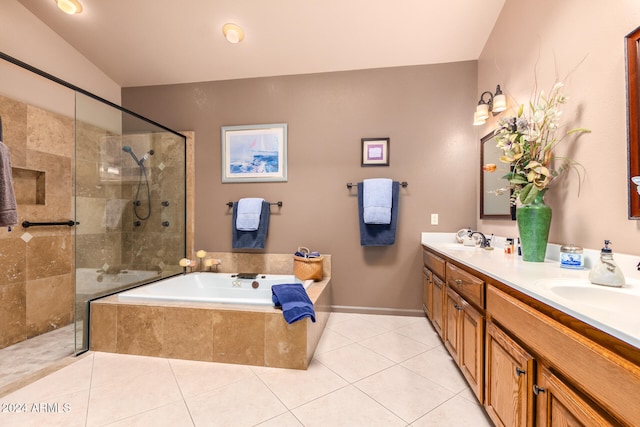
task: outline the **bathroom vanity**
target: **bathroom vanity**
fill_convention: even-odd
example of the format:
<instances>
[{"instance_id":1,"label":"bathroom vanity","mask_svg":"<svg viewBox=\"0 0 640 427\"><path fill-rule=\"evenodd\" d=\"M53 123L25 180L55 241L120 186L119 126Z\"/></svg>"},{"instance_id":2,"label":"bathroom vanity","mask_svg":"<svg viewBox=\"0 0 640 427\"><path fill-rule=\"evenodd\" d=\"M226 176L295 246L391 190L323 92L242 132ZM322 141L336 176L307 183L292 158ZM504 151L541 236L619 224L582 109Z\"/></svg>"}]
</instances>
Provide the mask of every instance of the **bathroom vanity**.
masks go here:
<instances>
[{"instance_id":1,"label":"bathroom vanity","mask_svg":"<svg viewBox=\"0 0 640 427\"><path fill-rule=\"evenodd\" d=\"M496 426L523 426L574 425L597 426L640 426L640 406L637 401L640 394L640 317L637 310L628 309L640 295L640 281L632 280L624 290L604 289L584 282L588 272L560 269L559 263L549 260L542 263L523 262L516 254L504 254L501 248L492 251L456 244L453 233L422 233L423 269L423 309L474 392Z\"/></svg>"}]
</instances>

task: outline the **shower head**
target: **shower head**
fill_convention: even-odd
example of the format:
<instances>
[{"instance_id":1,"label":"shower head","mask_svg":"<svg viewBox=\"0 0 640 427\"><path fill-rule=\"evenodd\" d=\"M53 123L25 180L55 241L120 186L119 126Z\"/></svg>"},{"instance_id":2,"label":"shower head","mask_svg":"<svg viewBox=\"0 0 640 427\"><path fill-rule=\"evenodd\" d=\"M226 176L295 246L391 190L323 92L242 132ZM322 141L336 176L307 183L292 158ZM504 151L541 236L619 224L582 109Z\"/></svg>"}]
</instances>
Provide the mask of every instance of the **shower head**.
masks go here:
<instances>
[{"instance_id":1,"label":"shower head","mask_svg":"<svg viewBox=\"0 0 640 427\"><path fill-rule=\"evenodd\" d=\"M150 150L142 156L139 162L139 164L141 164L147 160L148 160L149 157L155 153L154 150Z\"/></svg>"},{"instance_id":2,"label":"shower head","mask_svg":"<svg viewBox=\"0 0 640 427\"><path fill-rule=\"evenodd\" d=\"M129 153L136 163L136 164L140 165L140 162L130 146L123 146L122 149L124 152Z\"/></svg>"}]
</instances>

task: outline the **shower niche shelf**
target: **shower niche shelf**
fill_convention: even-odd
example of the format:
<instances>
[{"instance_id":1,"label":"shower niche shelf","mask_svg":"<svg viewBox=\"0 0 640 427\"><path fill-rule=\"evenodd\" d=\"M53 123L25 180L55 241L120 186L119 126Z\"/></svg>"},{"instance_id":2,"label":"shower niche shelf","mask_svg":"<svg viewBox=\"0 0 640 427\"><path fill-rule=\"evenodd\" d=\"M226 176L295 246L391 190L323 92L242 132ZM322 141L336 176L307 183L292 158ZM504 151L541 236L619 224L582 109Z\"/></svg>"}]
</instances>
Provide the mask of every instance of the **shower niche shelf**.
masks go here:
<instances>
[{"instance_id":1,"label":"shower niche shelf","mask_svg":"<svg viewBox=\"0 0 640 427\"><path fill-rule=\"evenodd\" d=\"M31 205L46 205L46 173L43 171L22 168L12 167L12 173L15 197L18 204Z\"/></svg>"}]
</instances>

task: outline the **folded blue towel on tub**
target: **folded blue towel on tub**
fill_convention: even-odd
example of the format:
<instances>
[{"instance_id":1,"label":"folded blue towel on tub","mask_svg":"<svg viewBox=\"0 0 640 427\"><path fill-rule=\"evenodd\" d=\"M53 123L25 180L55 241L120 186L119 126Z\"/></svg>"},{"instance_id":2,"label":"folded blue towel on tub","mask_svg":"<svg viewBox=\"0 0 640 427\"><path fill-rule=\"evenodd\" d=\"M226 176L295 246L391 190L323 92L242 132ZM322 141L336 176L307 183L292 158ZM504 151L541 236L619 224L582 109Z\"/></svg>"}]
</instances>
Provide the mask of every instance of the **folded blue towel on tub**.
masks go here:
<instances>
[{"instance_id":1,"label":"folded blue towel on tub","mask_svg":"<svg viewBox=\"0 0 640 427\"><path fill-rule=\"evenodd\" d=\"M283 315L286 321L290 324L306 317L310 317L313 323L315 320L315 313L313 304L309 298L302 284L297 283L293 284L286 284L272 285L272 299L276 307L281 306L283 311Z\"/></svg>"}]
</instances>

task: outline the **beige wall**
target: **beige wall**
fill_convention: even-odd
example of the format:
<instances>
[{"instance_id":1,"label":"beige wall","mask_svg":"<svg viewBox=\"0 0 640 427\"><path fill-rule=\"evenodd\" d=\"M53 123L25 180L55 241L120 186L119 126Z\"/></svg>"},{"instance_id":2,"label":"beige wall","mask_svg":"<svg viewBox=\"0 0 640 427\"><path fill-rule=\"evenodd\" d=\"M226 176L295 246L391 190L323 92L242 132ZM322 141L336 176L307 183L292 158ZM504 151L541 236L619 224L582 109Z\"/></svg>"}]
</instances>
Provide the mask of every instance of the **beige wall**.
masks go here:
<instances>
[{"instance_id":1,"label":"beige wall","mask_svg":"<svg viewBox=\"0 0 640 427\"><path fill-rule=\"evenodd\" d=\"M0 51L4 53L117 104L120 104L120 87L111 79L30 12L16 0L1 0L0 5ZM71 115L68 110L60 111L60 96L68 96L45 79L40 83L36 82L30 77L25 77L25 73L21 69L16 73L16 66L0 63L0 81L3 82L0 94L55 112Z\"/></svg>"},{"instance_id":2,"label":"beige wall","mask_svg":"<svg viewBox=\"0 0 640 427\"><path fill-rule=\"evenodd\" d=\"M592 248L601 248L603 239L612 239L614 251L639 255L640 222L628 219L627 199L628 195L624 42L624 37L640 24L640 3L631 0L611 2L575 0L544 0L535 2L526 0L508 0L478 62L478 94L500 83L513 102L527 102L537 81L539 88L551 88L556 76L569 76L566 80L566 92L571 98L562 117L572 126L579 125L592 129L592 133L582 138L573 148L563 147L563 151L582 164L587 172L578 197L578 180L575 174L557 183L546 198L554 211L549 241L556 243L573 243ZM480 229L504 235L516 235L515 223L502 221L480 221ZM494 127L492 122L478 130L477 138L487 133Z\"/></svg>"},{"instance_id":3,"label":"beige wall","mask_svg":"<svg viewBox=\"0 0 640 427\"><path fill-rule=\"evenodd\" d=\"M460 63L333 73L123 89L123 106L175 129L195 130L196 207L195 211L196 249L223 252L231 251L231 211L225 204L243 197L263 197L270 201L283 200L284 206L280 209L273 206L266 253L292 253L301 245L332 255L335 305L418 310L420 306L421 276L420 232L425 231L453 231L476 223L476 188L479 145L470 122L470 113L476 102L476 62ZM288 183L221 184L220 126L281 122L288 123ZM346 183L373 177L388 177L409 183L408 188L401 191L396 245L388 247L362 248L359 241L356 192L347 190ZM366 137L390 137L390 167L360 167L360 139ZM439 213L440 225L430 226L430 213Z\"/></svg>"}]
</instances>

